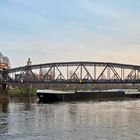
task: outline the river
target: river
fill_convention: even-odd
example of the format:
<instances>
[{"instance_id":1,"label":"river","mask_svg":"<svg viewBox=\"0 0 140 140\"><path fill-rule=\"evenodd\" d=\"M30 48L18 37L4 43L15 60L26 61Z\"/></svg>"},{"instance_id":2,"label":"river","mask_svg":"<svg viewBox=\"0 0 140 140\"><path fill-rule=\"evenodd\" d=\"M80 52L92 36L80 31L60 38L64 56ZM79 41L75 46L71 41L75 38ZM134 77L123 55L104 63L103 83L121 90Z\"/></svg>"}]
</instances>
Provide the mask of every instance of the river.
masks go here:
<instances>
[{"instance_id":1,"label":"river","mask_svg":"<svg viewBox=\"0 0 140 140\"><path fill-rule=\"evenodd\" d=\"M107 139L114 140L140 140L140 100L116 101L94 101L72 102L61 102L45 104L39 104L36 99L17 99L13 98L8 101L10 102L4 101L0 101L0 140L97 140L109 140Z\"/></svg>"}]
</instances>

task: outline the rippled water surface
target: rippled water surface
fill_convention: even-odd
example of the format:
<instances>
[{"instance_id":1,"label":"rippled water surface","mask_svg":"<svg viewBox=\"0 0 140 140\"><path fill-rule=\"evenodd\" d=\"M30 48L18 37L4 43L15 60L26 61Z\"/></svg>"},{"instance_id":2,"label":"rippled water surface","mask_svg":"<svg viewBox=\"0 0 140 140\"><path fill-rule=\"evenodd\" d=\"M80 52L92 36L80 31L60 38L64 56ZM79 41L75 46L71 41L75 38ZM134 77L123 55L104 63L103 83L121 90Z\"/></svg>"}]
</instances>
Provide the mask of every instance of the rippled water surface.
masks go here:
<instances>
[{"instance_id":1,"label":"rippled water surface","mask_svg":"<svg viewBox=\"0 0 140 140\"><path fill-rule=\"evenodd\" d=\"M140 140L140 100L122 101L105 101L99 102L95 101L75 102L63 102L44 104L39 104L35 99L31 100L31 99L20 100L14 99L10 99L9 103L5 101L0 101L0 140L97 140L106 140L110 139L115 140Z\"/></svg>"}]
</instances>

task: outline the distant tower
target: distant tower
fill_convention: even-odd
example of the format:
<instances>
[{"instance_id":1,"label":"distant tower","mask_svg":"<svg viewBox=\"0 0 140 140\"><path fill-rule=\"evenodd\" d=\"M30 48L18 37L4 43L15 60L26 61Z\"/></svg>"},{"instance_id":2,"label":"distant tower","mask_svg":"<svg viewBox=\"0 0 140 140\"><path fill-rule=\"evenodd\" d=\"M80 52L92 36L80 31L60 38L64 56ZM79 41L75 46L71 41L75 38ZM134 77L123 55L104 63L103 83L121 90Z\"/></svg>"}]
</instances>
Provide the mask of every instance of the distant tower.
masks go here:
<instances>
[{"instance_id":1,"label":"distant tower","mask_svg":"<svg viewBox=\"0 0 140 140\"><path fill-rule=\"evenodd\" d=\"M28 58L27 65L27 66L32 65L32 63L30 59L31 58Z\"/></svg>"},{"instance_id":2,"label":"distant tower","mask_svg":"<svg viewBox=\"0 0 140 140\"><path fill-rule=\"evenodd\" d=\"M30 68L26 70L26 74L25 77L26 75L25 79L28 80L26 81L31 80L32 76L31 78L32 73L31 75L31 69ZM28 66L32 65L32 63L30 59L31 58L28 58L27 65Z\"/></svg>"}]
</instances>

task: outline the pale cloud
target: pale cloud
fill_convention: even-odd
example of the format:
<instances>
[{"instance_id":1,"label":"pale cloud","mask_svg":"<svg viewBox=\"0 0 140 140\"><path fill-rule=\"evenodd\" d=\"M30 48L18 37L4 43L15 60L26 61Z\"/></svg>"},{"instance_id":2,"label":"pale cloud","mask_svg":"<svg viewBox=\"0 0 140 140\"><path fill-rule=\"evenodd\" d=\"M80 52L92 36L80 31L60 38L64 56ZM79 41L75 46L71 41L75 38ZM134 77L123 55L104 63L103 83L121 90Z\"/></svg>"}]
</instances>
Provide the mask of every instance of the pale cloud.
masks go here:
<instances>
[{"instance_id":1,"label":"pale cloud","mask_svg":"<svg viewBox=\"0 0 140 140\"><path fill-rule=\"evenodd\" d=\"M51 42L46 40L23 40L25 41L14 42L16 41L12 42L7 43L7 42L0 43L0 46L2 46L6 49L3 49L4 54L9 56L12 63L13 63L13 67L17 66L21 66L26 64L26 59L31 58L33 62L33 64L44 63L50 62L69 61L98 61L115 62L126 63L139 64L139 50L140 52L139 44L132 44L127 46L127 49L122 47L121 49L114 45L114 49L106 47L107 45L112 46L114 42L115 41L112 42L107 40L103 42L99 40L88 40L88 46L84 41L78 42L72 42L68 44L66 43ZM90 46L95 45L96 43L96 50L94 47L90 47ZM104 43L107 42L106 44Z\"/></svg>"},{"instance_id":2,"label":"pale cloud","mask_svg":"<svg viewBox=\"0 0 140 140\"><path fill-rule=\"evenodd\" d=\"M106 27L103 25L97 25L96 28L98 30L102 30Z\"/></svg>"}]
</instances>

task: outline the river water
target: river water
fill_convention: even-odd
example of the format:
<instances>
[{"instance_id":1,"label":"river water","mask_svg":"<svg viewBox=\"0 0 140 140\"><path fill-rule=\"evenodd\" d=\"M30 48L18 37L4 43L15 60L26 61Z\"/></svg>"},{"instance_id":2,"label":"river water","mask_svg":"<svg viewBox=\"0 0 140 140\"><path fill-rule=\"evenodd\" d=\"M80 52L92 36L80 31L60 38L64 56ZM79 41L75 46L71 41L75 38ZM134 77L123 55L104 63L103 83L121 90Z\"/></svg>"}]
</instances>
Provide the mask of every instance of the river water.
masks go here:
<instances>
[{"instance_id":1,"label":"river water","mask_svg":"<svg viewBox=\"0 0 140 140\"><path fill-rule=\"evenodd\" d=\"M109 140L107 139L114 140L140 140L140 100L116 101L94 101L72 102L63 102L44 104L39 104L36 99L16 99L12 98L9 102L5 101L0 101L0 140L97 140Z\"/></svg>"}]
</instances>

